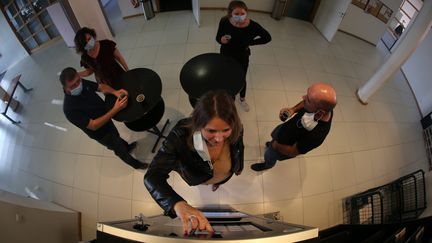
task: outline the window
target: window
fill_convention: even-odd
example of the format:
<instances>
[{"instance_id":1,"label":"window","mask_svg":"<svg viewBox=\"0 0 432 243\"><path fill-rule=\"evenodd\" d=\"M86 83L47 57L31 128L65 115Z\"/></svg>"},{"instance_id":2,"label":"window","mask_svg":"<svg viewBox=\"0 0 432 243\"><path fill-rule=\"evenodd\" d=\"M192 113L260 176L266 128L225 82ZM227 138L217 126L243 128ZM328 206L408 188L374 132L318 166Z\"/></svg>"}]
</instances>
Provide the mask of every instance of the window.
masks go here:
<instances>
[{"instance_id":1,"label":"window","mask_svg":"<svg viewBox=\"0 0 432 243\"><path fill-rule=\"evenodd\" d=\"M390 50L394 45L407 26L414 20L421 8L423 4L423 0L404 0L401 5L398 11L390 21L387 30L381 39L384 43L386 47Z\"/></svg>"}]
</instances>

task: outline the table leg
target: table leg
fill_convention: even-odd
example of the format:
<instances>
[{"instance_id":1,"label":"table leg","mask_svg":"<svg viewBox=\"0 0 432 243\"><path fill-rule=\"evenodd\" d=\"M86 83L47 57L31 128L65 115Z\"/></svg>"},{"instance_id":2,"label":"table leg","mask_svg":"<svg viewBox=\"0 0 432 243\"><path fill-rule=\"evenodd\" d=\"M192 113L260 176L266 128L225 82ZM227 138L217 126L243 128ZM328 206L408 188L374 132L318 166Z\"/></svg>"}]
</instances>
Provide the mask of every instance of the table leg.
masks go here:
<instances>
[{"instance_id":1,"label":"table leg","mask_svg":"<svg viewBox=\"0 0 432 243\"><path fill-rule=\"evenodd\" d=\"M25 91L23 92L27 92L26 93L33 90L33 88L27 88L20 82L18 82L18 85Z\"/></svg>"},{"instance_id":2,"label":"table leg","mask_svg":"<svg viewBox=\"0 0 432 243\"><path fill-rule=\"evenodd\" d=\"M7 112L3 112L2 115L3 115L10 121L14 124L18 124L22 122L19 121L16 121L9 117L6 113Z\"/></svg>"}]
</instances>

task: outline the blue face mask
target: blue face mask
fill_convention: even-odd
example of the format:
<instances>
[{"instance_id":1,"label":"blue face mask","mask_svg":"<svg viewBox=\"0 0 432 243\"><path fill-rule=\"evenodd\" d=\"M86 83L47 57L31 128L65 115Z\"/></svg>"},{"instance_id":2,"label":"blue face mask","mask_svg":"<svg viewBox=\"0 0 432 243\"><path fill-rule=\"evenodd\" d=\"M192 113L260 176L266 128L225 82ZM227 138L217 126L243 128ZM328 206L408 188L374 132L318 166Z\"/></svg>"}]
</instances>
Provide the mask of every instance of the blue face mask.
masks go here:
<instances>
[{"instance_id":1,"label":"blue face mask","mask_svg":"<svg viewBox=\"0 0 432 243\"><path fill-rule=\"evenodd\" d=\"M95 46L95 40L92 36L90 39L91 40L89 40L84 48L84 49L88 51L94 48Z\"/></svg>"},{"instance_id":2,"label":"blue face mask","mask_svg":"<svg viewBox=\"0 0 432 243\"><path fill-rule=\"evenodd\" d=\"M81 80L79 86L74 89L71 90L70 93L72 96L79 96L81 93L83 89L82 81Z\"/></svg>"},{"instance_id":3,"label":"blue face mask","mask_svg":"<svg viewBox=\"0 0 432 243\"><path fill-rule=\"evenodd\" d=\"M246 15L233 15L232 17L235 22L238 23L243 23L245 21L246 17Z\"/></svg>"}]
</instances>

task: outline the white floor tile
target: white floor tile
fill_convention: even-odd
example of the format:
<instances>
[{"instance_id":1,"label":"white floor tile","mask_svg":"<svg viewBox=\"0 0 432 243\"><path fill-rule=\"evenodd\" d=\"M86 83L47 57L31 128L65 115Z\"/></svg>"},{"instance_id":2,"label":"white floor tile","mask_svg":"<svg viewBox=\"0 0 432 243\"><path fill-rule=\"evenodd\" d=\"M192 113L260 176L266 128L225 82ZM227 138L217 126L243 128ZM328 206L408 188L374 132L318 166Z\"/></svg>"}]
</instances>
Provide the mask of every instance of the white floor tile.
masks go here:
<instances>
[{"instance_id":1,"label":"white floor tile","mask_svg":"<svg viewBox=\"0 0 432 243\"><path fill-rule=\"evenodd\" d=\"M250 106L250 112L244 112L236 100L236 105L245 130L245 168L241 176L235 176L215 192L205 185L189 188L178 175L169 179L178 193L194 204L229 204L235 208L253 214L275 211L280 211L285 221L324 228L342 222L340 198L365 190L421 168L428 170L419 113L415 99L403 75L399 71L370 99L368 105L359 104L354 92L369 79L388 56L378 48L339 31L331 43L327 42L311 23L289 18L276 22L268 14L251 13L251 17L268 30L273 38L269 44L251 47L250 66L248 76L247 101ZM24 59L9 69L5 78L10 78L20 72L25 85L36 88L28 94L18 92L17 97L23 104L20 110L10 114L23 122L19 126L13 125L6 119L0 118L0 187L25 195L25 188L32 190L44 200L53 201L82 212L82 227L84 239L94 239L96 221L103 219L115 220L131 217L141 212L147 216L161 214L161 210L148 193L143 184L144 171L134 170L65 119L61 107L51 104L52 99L64 99L57 73L69 65L78 69L80 57L60 40ZM220 45L214 40L218 24L225 11L201 10L201 27L197 26L190 11L159 13L151 20L145 22L142 16L123 20L119 11L109 18L115 33L115 40L130 68L147 67L158 73L161 78L163 87L162 95L167 109L158 127L168 118L172 121L166 135L178 120L191 114L192 109L179 81L180 72L185 62L200 54L219 51ZM271 131L280 123L278 113L281 108L298 104L310 84L318 82L330 83L335 87L338 97L338 104L334 110L333 125L323 145L298 158L278 162L274 169L258 173L251 170L250 165L262 160L264 143L269 140ZM147 132L133 132L116 122L122 137L129 141L139 141L133 156L150 163L154 155L150 150L156 138ZM44 125L45 122L67 129L67 132Z\"/></svg>"},{"instance_id":2,"label":"white floor tile","mask_svg":"<svg viewBox=\"0 0 432 243\"><path fill-rule=\"evenodd\" d=\"M325 193L303 198L303 204L304 224L307 225L317 227L320 229L324 229L330 226L331 216L334 215L334 208L333 193L329 192Z\"/></svg>"},{"instance_id":3,"label":"white floor tile","mask_svg":"<svg viewBox=\"0 0 432 243\"><path fill-rule=\"evenodd\" d=\"M235 204L258 203L262 203L263 201L262 176L255 172L250 169L250 165L256 162L245 162L244 169L240 176L233 176L226 184L221 186L218 190L220 194L220 204Z\"/></svg>"},{"instance_id":4,"label":"white floor tile","mask_svg":"<svg viewBox=\"0 0 432 243\"><path fill-rule=\"evenodd\" d=\"M133 173L134 169L122 161L118 158L103 157L100 175L100 188L99 192L104 195L117 197L127 199L131 199L132 197Z\"/></svg>"},{"instance_id":5,"label":"white floor tile","mask_svg":"<svg viewBox=\"0 0 432 243\"><path fill-rule=\"evenodd\" d=\"M98 204L98 221L101 222L132 219L132 201L130 200L112 197L101 195L99 195Z\"/></svg>"},{"instance_id":6,"label":"white floor tile","mask_svg":"<svg viewBox=\"0 0 432 243\"><path fill-rule=\"evenodd\" d=\"M355 167L353 158L352 153L341 153L343 154L329 155L329 157L332 174L333 190L339 190L345 188L354 186L356 184L355 175Z\"/></svg>"},{"instance_id":7,"label":"white floor tile","mask_svg":"<svg viewBox=\"0 0 432 243\"><path fill-rule=\"evenodd\" d=\"M99 199L97 194L83 191L82 190L74 189L73 194L73 198L72 209L81 212L81 222L82 226L91 227L91 228L95 227L96 224L98 219L98 203Z\"/></svg>"},{"instance_id":8,"label":"white floor tile","mask_svg":"<svg viewBox=\"0 0 432 243\"><path fill-rule=\"evenodd\" d=\"M329 192L333 190L332 181L331 177L332 177L330 164L328 156L320 156L318 157L307 157L299 158L299 162L302 183L302 187L303 197L311 196L316 194L325 193Z\"/></svg>"},{"instance_id":9,"label":"white floor tile","mask_svg":"<svg viewBox=\"0 0 432 243\"><path fill-rule=\"evenodd\" d=\"M75 174L74 187L82 190L89 191L95 193L99 193L100 184L99 186L100 180L100 176L102 165L102 159L98 156L78 155L76 160L74 174Z\"/></svg>"},{"instance_id":10,"label":"white floor tile","mask_svg":"<svg viewBox=\"0 0 432 243\"><path fill-rule=\"evenodd\" d=\"M274 212L280 212L282 222L283 221L289 223L296 224L300 224L300 225L304 224L303 215L304 215L303 208L303 202L302 198L296 198L296 199L280 201L276 201L272 202L264 203L265 212L269 213Z\"/></svg>"},{"instance_id":11,"label":"white floor tile","mask_svg":"<svg viewBox=\"0 0 432 243\"><path fill-rule=\"evenodd\" d=\"M302 187L300 175L299 160L298 158L294 158L282 161L278 161L274 167L270 169L263 172L263 180L264 202L271 202L276 201L293 199L302 197Z\"/></svg>"}]
</instances>

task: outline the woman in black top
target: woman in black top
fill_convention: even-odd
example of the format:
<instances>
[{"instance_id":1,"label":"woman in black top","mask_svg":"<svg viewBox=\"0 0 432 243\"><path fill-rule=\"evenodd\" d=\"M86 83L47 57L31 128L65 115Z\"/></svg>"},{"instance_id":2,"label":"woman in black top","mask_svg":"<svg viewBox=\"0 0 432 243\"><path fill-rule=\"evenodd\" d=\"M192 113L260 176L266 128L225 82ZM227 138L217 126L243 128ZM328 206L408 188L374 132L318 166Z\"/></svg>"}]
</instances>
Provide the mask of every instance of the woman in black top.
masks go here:
<instances>
[{"instance_id":1,"label":"woman in black top","mask_svg":"<svg viewBox=\"0 0 432 243\"><path fill-rule=\"evenodd\" d=\"M265 29L256 22L247 17L247 12L248 10L246 4L242 1L231 1L228 7L228 15L221 18L216 37L216 41L221 44L220 53L224 55L232 57L240 63L244 72L245 82L246 80L246 76L249 63L249 59L250 51L249 46L263 44L265 44L271 41L271 36ZM245 100L246 90L246 81L244 86L240 92L240 104L245 111L249 111L249 107Z\"/></svg>"},{"instance_id":2,"label":"woman in black top","mask_svg":"<svg viewBox=\"0 0 432 243\"><path fill-rule=\"evenodd\" d=\"M77 53L81 54L81 66L85 68L85 70L78 73L82 77L87 77L94 73L97 82L110 85L115 80L119 78L119 76L129 69L124 58L120 52L116 47L116 43L110 40L100 40L96 41L96 32L92 29L84 27L77 31L74 40Z\"/></svg>"},{"instance_id":3,"label":"woman in black top","mask_svg":"<svg viewBox=\"0 0 432 243\"><path fill-rule=\"evenodd\" d=\"M242 126L233 101L229 94L224 91L210 91L202 96L197 103L191 117L180 120L172 130L154 158L144 178L145 185L153 198L164 210L165 214L173 218L177 216L181 219L185 234L190 233L189 222L194 229L213 231L208 221L201 211L191 206L178 194L172 188L167 181L171 172L176 171L188 185L193 186L202 184L211 185L213 191L231 178L233 174L239 175L243 169L244 159L244 151Z\"/></svg>"}]
</instances>

